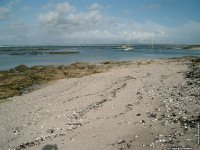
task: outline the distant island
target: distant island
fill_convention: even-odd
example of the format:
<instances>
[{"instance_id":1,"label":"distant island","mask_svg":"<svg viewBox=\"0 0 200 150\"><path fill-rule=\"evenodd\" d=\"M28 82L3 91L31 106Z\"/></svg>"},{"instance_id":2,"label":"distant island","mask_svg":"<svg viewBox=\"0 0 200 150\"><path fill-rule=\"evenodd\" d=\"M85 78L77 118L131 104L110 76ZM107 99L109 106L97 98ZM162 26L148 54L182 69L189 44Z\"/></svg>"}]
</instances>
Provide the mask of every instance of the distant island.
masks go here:
<instances>
[{"instance_id":1,"label":"distant island","mask_svg":"<svg viewBox=\"0 0 200 150\"><path fill-rule=\"evenodd\" d=\"M186 45L188 46L184 46L181 48L186 49L199 50L200 50L200 45Z\"/></svg>"}]
</instances>

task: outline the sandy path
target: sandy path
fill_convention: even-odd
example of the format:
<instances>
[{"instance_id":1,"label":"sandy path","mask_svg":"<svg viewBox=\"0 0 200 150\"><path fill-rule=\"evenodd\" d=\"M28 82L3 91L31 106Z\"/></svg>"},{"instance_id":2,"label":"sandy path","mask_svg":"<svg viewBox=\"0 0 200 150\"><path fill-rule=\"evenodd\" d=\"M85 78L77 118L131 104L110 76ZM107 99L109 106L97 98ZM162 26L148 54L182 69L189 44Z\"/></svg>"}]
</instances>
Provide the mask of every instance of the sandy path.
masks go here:
<instances>
[{"instance_id":1,"label":"sandy path","mask_svg":"<svg viewBox=\"0 0 200 150\"><path fill-rule=\"evenodd\" d=\"M175 92L174 100L179 92L180 93L180 87L186 83L183 73L188 70L187 61L183 60L178 61L174 60L154 60L156 61L143 62L143 64L133 63L131 65L115 68L107 72L87 76L77 79L63 79L49 85L41 89L32 92L28 94L12 98L10 102L4 103L0 105L0 149L4 150L9 149L22 149L27 148L31 150L40 150L46 145L56 144L59 150L68 150L120 149L130 149L139 150L158 149L158 150L170 148L172 146L189 146L194 145L195 141L193 140L195 129L192 128L185 134L179 124L175 124L169 120L173 111L169 111L178 103L171 100L171 94ZM176 116L183 115L178 112L184 108L178 108L173 110ZM199 111L199 103L190 111ZM172 135L177 132L183 133L183 135ZM191 100L191 104L195 104Z\"/></svg>"}]
</instances>

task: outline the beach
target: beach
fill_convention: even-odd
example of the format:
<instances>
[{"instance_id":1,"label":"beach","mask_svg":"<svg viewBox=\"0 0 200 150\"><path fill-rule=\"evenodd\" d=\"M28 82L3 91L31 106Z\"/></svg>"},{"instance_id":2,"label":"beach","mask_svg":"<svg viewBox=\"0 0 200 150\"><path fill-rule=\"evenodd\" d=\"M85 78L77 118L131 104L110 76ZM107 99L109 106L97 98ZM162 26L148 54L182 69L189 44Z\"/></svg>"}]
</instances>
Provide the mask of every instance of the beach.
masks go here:
<instances>
[{"instance_id":1,"label":"beach","mask_svg":"<svg viewBox=\"0 0 200 150\"><path fill-rule=\"evenodd\" d=\"M183 57L181 58L141 60L132 61L118 65L114 65L102 71L97 71L76 77L64 78L50 82L42 87L20 95L8 98L6 102L0 104L0 149L4 150L13 149L20 150L24 149L35 150L45 150L52 148L60 150L103 150L125 149L138 150L163 150L183 147L195 149L199 149L197 132L200 119L200 103L199 98L200 84L200 57ZM108 62L103 64L110 64Z\"/></svg>"}]
</instances>

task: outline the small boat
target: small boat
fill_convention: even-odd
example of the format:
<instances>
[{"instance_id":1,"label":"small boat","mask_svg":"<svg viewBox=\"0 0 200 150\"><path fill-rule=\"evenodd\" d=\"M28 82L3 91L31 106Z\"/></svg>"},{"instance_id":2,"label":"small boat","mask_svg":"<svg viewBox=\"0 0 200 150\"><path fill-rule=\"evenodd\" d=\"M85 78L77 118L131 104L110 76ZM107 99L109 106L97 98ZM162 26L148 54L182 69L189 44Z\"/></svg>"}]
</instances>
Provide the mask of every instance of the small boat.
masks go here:
<instances>
[{"instance_id":1,"label":"small boat","mask_svg":"<svg viewBox=\"0 0 200 150\"><path fill-rule=\"evenodd\" d=\"M122 49L125 51L131 51L135 48L131 47L127 47L127 48Z\"/></svg>"},{"instance_id":2,"label":"small boat","mask_svg":"<svg viewBox=\"0 0 200 150\"><path fill-rule=\"evenodd\" d=\"M118 47L115 48L117 49L121 49L125 51L132 51L134 48L127 45L122 45Z\"/></svg>"}]
</instances>

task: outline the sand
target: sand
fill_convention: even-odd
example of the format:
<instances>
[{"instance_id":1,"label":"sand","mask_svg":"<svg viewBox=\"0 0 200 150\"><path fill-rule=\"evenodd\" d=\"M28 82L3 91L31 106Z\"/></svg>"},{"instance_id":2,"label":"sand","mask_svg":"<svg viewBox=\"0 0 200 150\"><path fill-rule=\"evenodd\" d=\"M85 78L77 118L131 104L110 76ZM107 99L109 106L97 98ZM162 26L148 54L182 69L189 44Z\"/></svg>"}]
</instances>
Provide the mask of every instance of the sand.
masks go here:
<instances>
[{"instance_id":1,"label":"sand","mask_svg":"<svg viewBox=\"0 0 200 150\"><path fill-rule=\"evenodd\" d=\"M116 149L151 150L171 149L179 147L199 148L196 134L197 130L196 126L199 120L200 104L198 100L199 85L193 83L193 79L185 78L185 72L189 71L191 62L189 59L183 58L181 59L169 59L137 61L124 66L116 67L105 72L86 76L80 78L62 79L48 85L42 88L23 95L13 97L7 102L0 104L0 150L6 150L10 149L49 150L53 149L64 150L109 150Z\"/></svg>"}]
</instances>

